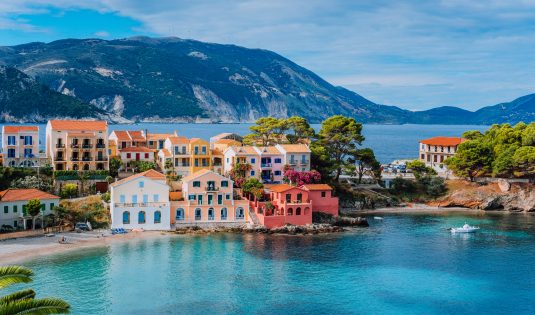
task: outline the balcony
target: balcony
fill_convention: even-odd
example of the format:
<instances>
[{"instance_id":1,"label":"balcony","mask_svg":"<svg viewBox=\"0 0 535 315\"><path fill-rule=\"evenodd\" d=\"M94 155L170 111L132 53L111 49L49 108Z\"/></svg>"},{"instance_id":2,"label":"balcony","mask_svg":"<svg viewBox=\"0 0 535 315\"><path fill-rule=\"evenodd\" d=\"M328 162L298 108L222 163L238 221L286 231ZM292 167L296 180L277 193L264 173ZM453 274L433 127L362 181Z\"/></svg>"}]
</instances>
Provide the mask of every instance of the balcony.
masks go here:
<instances>
[{"instance_id":1,"label":"balcony","mask_svg":"<svg viewBox=\"0 0 535 315\"><path fill-rule=\"evenodd\" d=\"M108 159L107 157L101 156L97 156L96 161L107 161Z\"/></svg>"},{"instance_id":2,"label":"balcony","mask_svg":"<svg viewBox=\"0 0 535 315\"><path fill-rule=\"evenodd\" d=\"M61 156L57 156L53 159L56 161L66 161L63 159L65 158Z\"/></svg>"},{"instance_id":3,"label":"balcony","mask_svg":"<svg viewBox=\"0 0 535 315\"><path fill-rule=\"evenodd\" d=\"M295 160L290 160L288 164L291 165L296 165L297 163L297 161Z\"/></svg>"},{"instance_id":4,"label":"balcony","mask_svg":"<svg viewBox=\"0 0 535 315\"><path fill-rule=\"evenodd\" d=\"M114 206L117 207L155 207L166 206L170 204L166 202L148 202L146 203L114 203Z\"/></svg>"},{"instance_id":5,"label":"balcony","mask_svg":"<svg viewBox=\"0 0 535 315\"><path fill-rule=\"evenodd\" d=\"M71 157L71 161L79 161L79 157Z\"/></svg>"},{"instance_id":6,"label":"balcony","mask_svg":"<svg viewBox=\"0 0 535 315\"><path fill-rule=\"evenodd\" d=\"M92 159L92 157L90 156L84 156L83 158L82 156L82 161L91 161Z\"/></svg>"},{"instance_id":7,"label":"balcony","mask_svg":"<svg viewBox=\"0 0 535 315\"><path fill-rule=\"evenodd\" d=\"M205 191L219 191L219 187L210 186L206 186L208 187L205 187Z\"/></svg>"},{"instance_id":8,"label":"balcony","mask_svg":"<svg viewBox=\"0 0 535 315\"><path fill-rule=\"evenodd\" d=\"M80 148L80 144L76 143L71 143L70 146L72 148L77 148L75 149Z\"/></svg>"},{"instance_id":9,"label":"balcony","mask_svg":"<svg viewBox=\"0 0 535 315\"><path fill-rule=\"evenodd\" d=\"M65 148L65 144L61 143L57 143L55 147L58 149L64 149Z\"/></svg>"},{"instance_id":10,"label":"balcony","mask_svg":"<svg viewBox=\"0 0 535 315\"><path fill-rule=\"evenodd\" d=\"M86 144L82 144L82 148L85 149L90 149L92 148L92 144L88 143L84 143Z\"/></svg>"},{"instance_id":11,"label":"balcony","mask_svg":"<svg viewBox=\"0 0 535 315\"><path fill-rule=\"evenodd\" d=\"M96 146L96 148L105 148L105 144L103 143L97 143Z\"/></svg>"},{"instance_id":12,"label":"balcony","mask_svg":"<svg viewBox=\"0 0 535 315\"><path fill-rule=\"evenodd\" d=\"M261 167L264 168L270 168L272 167L272 163L261 163Z\"/></svg>"},{"instance_id":13,"label":"balcony","mask_svg":"<svg viewBox=\"0 0 535 315\"><path fill-rule=\"evenodd\" d=\"M303 165L307 165L309 162L309 160L304 159L306 160L301 160L300 164L301 163Z\"/></svg>"}]
</instances>

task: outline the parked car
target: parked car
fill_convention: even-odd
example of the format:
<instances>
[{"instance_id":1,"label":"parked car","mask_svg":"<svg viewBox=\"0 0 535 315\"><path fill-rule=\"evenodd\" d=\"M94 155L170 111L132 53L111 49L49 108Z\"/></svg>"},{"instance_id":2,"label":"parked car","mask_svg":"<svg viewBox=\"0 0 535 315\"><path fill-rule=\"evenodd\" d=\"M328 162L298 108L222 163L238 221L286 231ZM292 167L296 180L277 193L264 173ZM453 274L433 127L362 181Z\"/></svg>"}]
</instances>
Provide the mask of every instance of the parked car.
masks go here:
<instances>
[{"instance_id":1,"label":"parked car","mask_svg":"<svg viewBox=\"0 0 535 315\"><path fill-rule=\"evenodd\" d=\"M10 225L7 225L5 224L0 227L0 233L4 233L11 232L15 231L15 228Z\"/></svg>"},{"instance_id":2,"label":"parked car","mask_svg":"<svg viewBox=\"0 0 535 315\"><path fill-rule=\"evenodd\" d=\"M77 223L76 223L75 227L75 231L89 231L91 230L89 226L88 225L88 224L81 222Z\"/></svg>"}]
</instances>

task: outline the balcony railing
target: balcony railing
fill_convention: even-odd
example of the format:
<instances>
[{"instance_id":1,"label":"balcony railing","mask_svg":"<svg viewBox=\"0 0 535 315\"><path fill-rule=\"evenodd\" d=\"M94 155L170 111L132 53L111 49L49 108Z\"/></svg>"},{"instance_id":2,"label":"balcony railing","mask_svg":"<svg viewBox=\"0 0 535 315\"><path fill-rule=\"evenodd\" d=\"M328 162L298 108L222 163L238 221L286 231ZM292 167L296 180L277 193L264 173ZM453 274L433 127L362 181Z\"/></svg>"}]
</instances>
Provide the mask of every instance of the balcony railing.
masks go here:
<instances>
[{"instance_id":1,"label":"balcony railing","mask_svg":"<svg viewBox=\"0 0 535 315\"><path fill-rule=\"evenodd\" d=\"M101 156L97 156L96 161L107 161L108 159L107 157Z\"/></svg>"},{"instance_id":2,"label":"balcony railing","mask_svg":"<svg viewBox=\"0 0 535 315\"><path fill-rule=\"evenodd\" d=\"M201 216L199 215L195 215L195 220L201 220Z\"/></svg>"},{"instance_id":3,"label":"balcony railing","mask_svg":"<svg viewBox=\"0 0 535 315\"><path fill-rule=\"evenodd\" d=\"M61 149L61 148L65 148L65 144L61 143L57 143L56 146L56 148Z\"/></svg>"},{"instance_id":4,"label":"balcony railing","mask_svg":"<svg viewBox=\"0 0 535 315\"><path fill-rule=\"evenodd\" d=\"M205 191L219 191L219 187L210 186L206 186L208 187L205 187Z\"/></svg>"},{"instance_id":5,"label":"balcony railing","mask_svg":"<svg viewBox=\"0 0 535 315\"><path fill-rule=\"evenodd\" d=\"M88 143L90 144L85 143L87 144L82 144L82 148L84 149L88 149L92 148L92 144Z\"/></svg>"},{"instance_id":6,"label":"balcony railing","mask_svg":"<svg viewBox=\"0 0 535 315\"><path fill-rule=\"evenodd\" d=\"M53 159L56 161L64 161L64 157L57 156Z\"/></svg>"},{"instance_id":7,"label":"balcony railing","mask_svg":"<svg viewBox=\"0 0 535 315\"><path fill-rule=\"evenodd\" d=\"M82 156L82 161L91 161L92 159L92 157L90 156L84 156L83 158Z\"/></svg>"},{"instance_id":8,"label":"balcony railing","mask_svg":"<svg viewBox=\"0 0 535 315\"><path fill-rule=\"evenodd\" d=\"M105 148L105 144L103 143L97 143L96 146L96 148Z\"/></svg>"},{"instance_id":9,"label":"balcony railing","mask_svg":"<svg viewBox=\"0 0 535 315\"><path fill-rule=\"evenodd\" d=\"M114 203L114 206L117 207L153 207L166 206L170 204L166 202L147 202L145 203Z\"/></svg>"},{"instance_id":10,"label":"balcony railing","mask_svg":"<svg viewBox=\"0 0 535 315\"><path fill-rule=\"evenodd\" d=\"M79 161L79 157L71 157L71 161Z\"/></svg>"},{"instance_id":11,"label":"balcony railing","mask_svg":"<svg viewBox=\"0 0 535 315\"><path fill-rule=\"evenodd\" d=\"M289 163L291 165L296 165L297 163L297 161L295 160L290 160Z\"/></svg>"},{"instance_id":12,"label":"balcony railing","mask_svg":"<svg viewBox=\"0 0 535 315\"><path fill-rule=\"evenodd\" d=\"M301 160L301 164L306 165L304 164L308 164L309 160L308 160L304 159L306 160Z\"/></svg>"},{"instance_id":13,"label":"balcony railing","mask_svg":"<svg viewBox=\"0 0 535 315\"><path fill-rule=\"evenodd\" d=\"M263 168L272 167L272 163L261 163L261 167Z\"/></svg>"}]
</instances>

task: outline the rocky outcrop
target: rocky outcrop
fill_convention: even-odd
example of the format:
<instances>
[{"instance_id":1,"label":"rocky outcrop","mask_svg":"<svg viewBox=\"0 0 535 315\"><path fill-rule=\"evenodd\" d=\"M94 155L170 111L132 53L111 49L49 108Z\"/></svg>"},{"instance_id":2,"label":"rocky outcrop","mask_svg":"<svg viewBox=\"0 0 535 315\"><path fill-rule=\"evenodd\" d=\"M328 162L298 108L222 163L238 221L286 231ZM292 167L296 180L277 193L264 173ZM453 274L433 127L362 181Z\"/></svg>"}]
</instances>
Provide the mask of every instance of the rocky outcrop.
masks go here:
<instances>
[{"instance_id":1,"label":"rocky outcrop","mask_svg":"<svg viewBox=\"0 0 535 315\"><path fill-rule=\"evenodd\" d=\"M515 212L535 212L535 185L527 183L510 183L504 180L487 184L472 183L464 181L456 180L449 183L450 189L450 193L440 200L429 203L429 205L443 207L463 207L484 210L499 210Z\"/></svg>"}]
</instances>

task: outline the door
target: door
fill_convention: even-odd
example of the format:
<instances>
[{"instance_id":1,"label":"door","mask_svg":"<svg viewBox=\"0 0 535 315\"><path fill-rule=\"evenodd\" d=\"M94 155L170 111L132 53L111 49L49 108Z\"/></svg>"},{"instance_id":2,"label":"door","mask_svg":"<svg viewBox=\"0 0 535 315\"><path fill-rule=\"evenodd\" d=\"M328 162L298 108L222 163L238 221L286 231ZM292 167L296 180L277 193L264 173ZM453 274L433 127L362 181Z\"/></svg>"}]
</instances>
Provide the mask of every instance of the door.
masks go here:
<instances>
[{"instance_id":1,"label":"door","mask_svg":"<svg viewBox=\"0 0 535 315\"><path fill-rule=\"evenodd\" d=\"M136 161L139 161L140 159L140 153L136 153Z\"/></svg>"}]
</instances>

